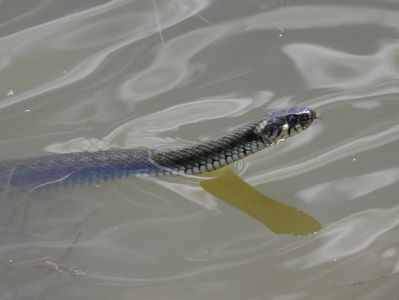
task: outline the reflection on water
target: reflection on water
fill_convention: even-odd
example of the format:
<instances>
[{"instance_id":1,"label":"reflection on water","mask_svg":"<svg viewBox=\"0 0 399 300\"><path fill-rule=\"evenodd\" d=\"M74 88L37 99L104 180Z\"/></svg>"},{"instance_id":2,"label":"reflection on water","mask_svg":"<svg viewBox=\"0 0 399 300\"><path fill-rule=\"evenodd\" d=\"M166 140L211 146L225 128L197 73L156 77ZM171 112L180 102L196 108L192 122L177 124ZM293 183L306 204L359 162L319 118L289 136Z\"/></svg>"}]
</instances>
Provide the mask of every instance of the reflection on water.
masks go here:
<instances>
[{"instance_id":1,"label":"reflection on water","mask_svg":"<svg viewBox=\"0 0 399 300\"><path fill-rule=\"evenodd\" d=\"M214 178L202 181L201 184L202 188L213 195L223 200L234 207L246 213L255 219L264 224L273 232L277 234L286 234L303 235L311 233L315 233L320 230L321 225L317 220L303 212L291 206L286 205L271 198L261 193L249 185L233 172L227 168L218 173Z\"/></svg>"},{"instance_id":2,"label":"reflection on water","mask_svg":"<svg viewBox=\"0 0 399 300\"><path fill-rule=\"evenodd\" d=\"M202 190L198 178L139 179L32 196L0 199L0 299L7 299L98 299L252 299L389 299L398 296L397 273L399 267L398 204L398 159L399 7L395 1L333 1L319 3L266 0L240 1L120 0L94 1L36 0L32 1L4 1L0 3L0 159L35 156L48 152L66 152L109 147L153 147L197 141L221 135L269 110L297 104L311 106L322 116L318 123L295 139L245 159L234 171L259 191L318 218L323 228L317 234L298 237L274 234L257 222Z\"/></svg>"}]
</instances>

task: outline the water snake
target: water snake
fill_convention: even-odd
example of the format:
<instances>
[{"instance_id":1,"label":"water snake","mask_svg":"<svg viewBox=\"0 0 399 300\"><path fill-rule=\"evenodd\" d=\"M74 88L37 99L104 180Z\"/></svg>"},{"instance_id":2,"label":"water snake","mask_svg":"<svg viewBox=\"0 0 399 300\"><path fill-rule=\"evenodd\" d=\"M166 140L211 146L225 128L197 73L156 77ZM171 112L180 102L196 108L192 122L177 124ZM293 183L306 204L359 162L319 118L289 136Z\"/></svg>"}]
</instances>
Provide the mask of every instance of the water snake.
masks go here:
<instances>
[{"instance_id":1,"label":"water snake","mask_svg":"<svg viewBox=\"0 0 399 300\"><path fill-rule=\"evenodd\" d=\"M310 108L296 106L269 113L241 127L222 137L182 147L174 147L160 150L135 148L125 149L113 149L94 152L80 152L48 155L19 159L0 161L0 190L16 189L27 191L57 188L116 179L123 177L145 175L154 176L180 174L198 174L217 169L272 145L309 127L316 117L316 113Z\"/></svg>"}]
</instances>

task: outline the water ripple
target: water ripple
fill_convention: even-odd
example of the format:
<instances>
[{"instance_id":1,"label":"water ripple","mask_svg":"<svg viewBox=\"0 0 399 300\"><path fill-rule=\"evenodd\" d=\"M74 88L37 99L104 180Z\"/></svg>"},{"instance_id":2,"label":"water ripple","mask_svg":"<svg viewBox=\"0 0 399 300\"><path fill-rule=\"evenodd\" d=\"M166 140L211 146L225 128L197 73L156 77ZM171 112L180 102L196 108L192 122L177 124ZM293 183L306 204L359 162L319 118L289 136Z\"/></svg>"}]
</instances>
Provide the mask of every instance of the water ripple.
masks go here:
<instances>
[{"instance_id":1,"label":"water ripple","mask_svg":"<svg viewBox=\"0 0 399 300\"><path fill-rule=\"evenodd\" d=\"M39 84L34 87L28 88L21 87L15 97L1 100L0 109L71 84L80 80L94 73L99 66L114 52L133 43L158 33L159 28L155 26L154 19L148 15L148 6L141 9L133 9L135 2L123 0L125 1L113 1L104 5L90 9L21 31L5 37L0 38L0 54L4 65L6 61L18 61L20 57L29 56L38 63L38 59L43 60L50 59L44 53L51 53L55 50L67 51L70 58L67 66L53 66L58 68L58 76L46 79L44 84ZM199 10L207 5L207 1L192 1L189 11L186 5L180 5L178 1L166 4L167 9L162 17L162 30L163 30L193 16ZM72 50L77 53L85 51L79 55L78 60L72 54ZM37 49L38 53L35 57L30 49ZM67 75L61 71L67 69ZM118 14L118 18L113 17L113 14ZM80 30L75 30L78 23ZM134 5L129 10L128 5ZM103 18L105 13L108 18ZM104 30L109 33L104 35ZM13 83L7 84L12 87ZM10 80L5 80L5 84Z\"/></svg>"},{"instance_id":2,"label":"water ripple","mask_svg":"<svg viewBox=\"0 0 399 300\"><path fill-rule=\"evenodd\" d=\"M305 269L343 259L350 256L365 250L380 238L399 225L399 221L397 217L399 211L399 207L384 209L371 209L353 214L334 223L329 225L325 230L320 233L314 241L310 242L306 247L314 245L319 245L311 252L286 261L285 265L290 268L298 268Z\"/></svg>"},{"instance_id":3,"label":"water ripple","mask_svg":"<svg viewBox=\"0 0 399 300\"><path fill-rule=\"evenodd\" d=\"M307 160L266 173L261 175L255 176L250 179L251 184L257 184L279 180L283 178L288 178L296 176L300 174L305 173L325 165L330 164L343 158L352 156L361 152L380 147L394 142L398 140L399 129L399 125L393 125L378 133L372 134L362 137L356 139L343 145L336 146L332 149L316 155L313 153Z\"/></svg>"},{"instance_id":4,"label":"water ripple","mask_svg":"<svg viewBox=\"0 0 399 300\"><path fill-rule=\"evenodd\" d=\"M335 199L345 199L345 201L349 201L350 199L359 198L393 184L399 181L399 168L389 168L361 175L342 178L343 179L334 180L304 189L298 195L307 202L313 202L320 201L320 195L324 195L322 200L328 201L329 196L332 194L334 199L329 199L331 202Z\"/></svg>"}]
</instances>

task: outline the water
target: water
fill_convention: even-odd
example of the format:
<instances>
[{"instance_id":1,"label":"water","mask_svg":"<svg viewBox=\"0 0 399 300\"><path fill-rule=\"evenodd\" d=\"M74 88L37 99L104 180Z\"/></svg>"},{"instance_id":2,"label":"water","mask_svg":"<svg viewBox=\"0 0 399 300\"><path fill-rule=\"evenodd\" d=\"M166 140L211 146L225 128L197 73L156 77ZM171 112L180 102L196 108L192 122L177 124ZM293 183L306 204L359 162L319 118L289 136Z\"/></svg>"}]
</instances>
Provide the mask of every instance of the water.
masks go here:
<instances>
[{"instance_id":1,"label":"water","mask_svg":"<svg viewBox=\"0 0 399 300\"><path fill-rule=\"evenodd\" d=\"M100 1L34 0L36 1L0 1L0 127L1 159L18 158L52 152L104 149L113 146L128 147L182 144L220 135L270 110L296 104L307 105L319 111L320 119L312 128L288 142L251 157L234 167L238 174L261 192L313 215L322 223L323 229L317 234L299 237L273 234L263 225L209 195L193 179L130 180L45 194L31 198L3 199L1 203L0 254L0 299L276 299L398 299L399 241L398 167L399 7L397 1L267 1L139 0Z\"/></svg>"}]
</instances>

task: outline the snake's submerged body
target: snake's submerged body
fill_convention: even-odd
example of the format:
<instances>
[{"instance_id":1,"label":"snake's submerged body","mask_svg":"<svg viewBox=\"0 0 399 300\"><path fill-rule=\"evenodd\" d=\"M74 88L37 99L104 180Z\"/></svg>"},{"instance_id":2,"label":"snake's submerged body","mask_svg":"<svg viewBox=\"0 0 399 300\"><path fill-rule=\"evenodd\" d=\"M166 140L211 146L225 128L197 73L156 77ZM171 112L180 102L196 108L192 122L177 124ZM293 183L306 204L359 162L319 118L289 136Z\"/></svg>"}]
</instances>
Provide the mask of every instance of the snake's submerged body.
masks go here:
<instances>
[{"instance_id":1,"label":"snake's submerged body","mask_svg":"<svg viewBox=\"0 0 399 300\"><path fill-rule=\"evenodd\" d=\"M16 189L27 191L57 188L116 179L122 177L148 175L153 176L181 174L198 174L217 169L272 145L309 127L316 117L316 113L311 109L304 107L291 107L286 109L272 112L256 120L237 129L231 133L223 137L188 146L161 150L131 148L133 149L116 149L93 152L83 152L60 154L54 154L29 158L0 161L0 190Z\"/></svg>"}]
</instances>

